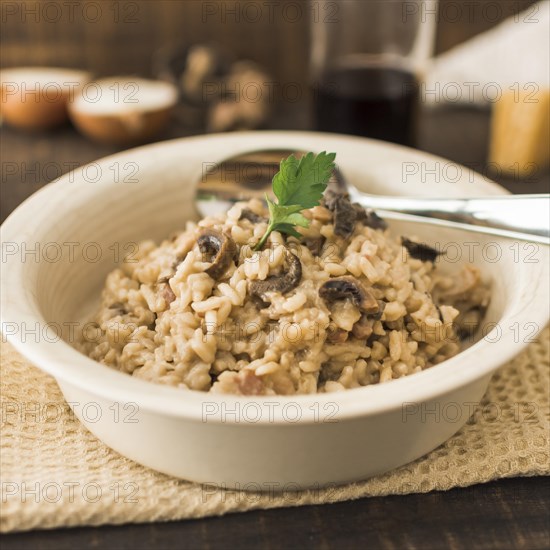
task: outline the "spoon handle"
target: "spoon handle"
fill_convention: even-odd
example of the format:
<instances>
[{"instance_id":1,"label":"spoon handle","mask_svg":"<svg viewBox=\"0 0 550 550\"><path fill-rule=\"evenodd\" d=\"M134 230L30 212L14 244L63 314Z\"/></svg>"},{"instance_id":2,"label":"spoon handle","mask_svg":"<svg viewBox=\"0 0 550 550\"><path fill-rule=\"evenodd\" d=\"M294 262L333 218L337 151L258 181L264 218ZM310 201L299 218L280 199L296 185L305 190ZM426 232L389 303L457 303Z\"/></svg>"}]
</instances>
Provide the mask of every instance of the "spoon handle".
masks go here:
<instances>
[{"instance_id":1,"label":"spoon handle","mask_svg":"<svg viewBox=\"0 0 550 550\"><path fill-rule=\"evenodd\" d=\"M489 232L502 235L506 232L513 232L515 238L549 244L550 232L550 195L546 194L530 195L507 195L477 198L453 198L447 199L416 197L386 197L370 195L354 190L350 197L365 207L382 210L399 212L418 216L438 219L483 227Z\"/></svg>"}]
</instances>

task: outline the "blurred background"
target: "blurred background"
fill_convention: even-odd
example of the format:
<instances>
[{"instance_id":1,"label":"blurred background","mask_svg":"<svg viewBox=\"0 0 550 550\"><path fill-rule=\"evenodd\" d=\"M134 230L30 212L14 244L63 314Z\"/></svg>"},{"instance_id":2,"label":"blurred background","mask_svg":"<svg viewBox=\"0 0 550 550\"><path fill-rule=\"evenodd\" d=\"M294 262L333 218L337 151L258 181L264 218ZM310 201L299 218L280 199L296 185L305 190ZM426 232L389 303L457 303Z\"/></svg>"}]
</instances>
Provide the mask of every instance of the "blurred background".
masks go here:
<instances>
[{"instance_id":1,"label":"blurred background","mask_svg":"<svg viewBox=\"0 0 550 550\"><path fill-rule=\"evenodd\" d=\"M24 198L71 167L80 165L135 144L209 132L252 128L308 130L321 127L312 65L312 51L332 32L338 45L347 39L351 27L341 19L342 1L274 0L179 0L91 1L3 0L1 6L2 129L1 134L2 173L2 220ZM427 45L431 59L418 70L414 111L414 135L407 144L450 158L497 179L514 192L548 192L547 154L540 150L547 141L548 95L544 53L526 41L525 36L547 37L549 31L543 16L549 3L530 0L438 0L438 14L417 12L416 2L357 0L357 5L398 4L401 24L405 13L423 27L433 22L433 42ZM22 73L9 73L12 68L56 67L88 71L85 81L115 76L118 83L138 82L145 103L165 94L165 105L170 104L170 88L148 91L147 84L136 77L169 83L178 95L167 117L152 124L149 134L126 140L112 125L102 129L103 134L80 113L71 115L72 123L65 121L40 127L40 114L27 112L21 119L11 118L9 109L25 81L37 81L30 69ZM455 81L478 81L477 91L485 91L486 82L478 75L487 73L491 83L505 70L511 73L496 83L523 111L487 94L456 97L456 90L444 86ZM506 68L506 48L524 52L526 58L541 60L532 73L515 78L515 65ZM521 142L534 141L540 145L513 156L519 145L494 135L517 127L518 116L526 136ZM498 29L508 23L508 39L498 32L493 42L474 40ZM495 71L490 57L502 47L501 69ZM535 106L527 107L518 98L535 91ZM364 35L374 32L357 16L357 30ZM528 88L532 74L537 76L536 88ZM477 72L463 69L478 63ZM396 26L389 19L381 28ZM528 33L520 31L532 23ZM351 49L365 45L347 44ZM495 119L497 107L503 112ZM476 51L485 52L477 60ZM112 80L104 85L112 90Z\"/></svg>"},{"instance_id":2,"label":"blurred background","mask_svg":"<svg viewBox=\"0 0 550 550\"><path fill-rule=\"evenodd\" d=\"M153 76L152 55L162 47L214 42L237 58L248 58L263 64L278 81L308 83L309 27L308 0L225 0L221 1L193 0L77 1L26 0L22 2L2 1L2 41L1 68L38 65L84 68L98 75L116 75L121 72L143 76ZM533 5L536 0L439 0L439 17L435 42L435 54L442 53Z\"/></svg>"}]
</instances>

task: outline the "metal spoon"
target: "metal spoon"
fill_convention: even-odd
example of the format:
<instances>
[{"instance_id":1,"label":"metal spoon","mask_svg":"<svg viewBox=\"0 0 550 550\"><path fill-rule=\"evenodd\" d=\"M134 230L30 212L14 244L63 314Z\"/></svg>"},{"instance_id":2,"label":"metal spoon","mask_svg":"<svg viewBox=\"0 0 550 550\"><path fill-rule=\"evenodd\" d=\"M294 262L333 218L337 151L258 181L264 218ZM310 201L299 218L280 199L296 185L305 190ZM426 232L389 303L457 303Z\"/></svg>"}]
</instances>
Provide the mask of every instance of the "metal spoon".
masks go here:
<instances>
[{"instance_id":1,"label":"metal spoon","mask_svg":"<svg viewBox=\"0 0 550 550\"><path fill-rule=\"evenodd\" d=\"M468 230L550 245L550 194L528 195L508 195L474 198L439 198L383 196L364 193L345 180L340 171L336 169L329 185L336 190L349 193L352 201L381 212L399 212L422 218L423 222L440 224L439 220L445 220L450 225ZM265 193L272 196L271 189L272 178L279 169L279 161L293 153L297 158L305 153L301 151L276 149L252 151L225 159L204 173L197 184L195 200L200 214L204 216L225 212L233 203L254 198L264 199Z\"/></svg>"}]
</instances>

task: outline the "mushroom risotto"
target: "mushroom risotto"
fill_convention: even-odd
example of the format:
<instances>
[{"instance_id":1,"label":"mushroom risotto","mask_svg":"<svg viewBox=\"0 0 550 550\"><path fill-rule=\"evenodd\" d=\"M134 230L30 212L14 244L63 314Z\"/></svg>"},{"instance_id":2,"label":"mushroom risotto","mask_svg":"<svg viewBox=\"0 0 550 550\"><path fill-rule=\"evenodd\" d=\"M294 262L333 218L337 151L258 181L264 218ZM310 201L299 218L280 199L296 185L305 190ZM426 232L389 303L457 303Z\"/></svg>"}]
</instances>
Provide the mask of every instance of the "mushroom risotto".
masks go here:
<instances>
[{"instance_id":1,"label":"mushroom risotto","mask_svg":"<svg viewBox=\"0 0 550 550\"><path fill-rule=\"evenodd\" d=\"M187 223L186 228L158 246L150 241L141 242L138 253L108 276L98 314L83 336L81 349L92 358L118 370L149 381L195 390L248 395L299 394L336 391L385 382L424 370L458 353L461 339L475 331L487 306L489 294L477 269L469 264L449 277L439 272L438 251L413 240L392 238L381 217L350 202L346 195L327 192L321 204L302 211L309 224L290 236L274 230L258 252L253 247L266 233L269 213L262 201L254 200L234 205L226 214Z\"/></svg>"}]
</instances>

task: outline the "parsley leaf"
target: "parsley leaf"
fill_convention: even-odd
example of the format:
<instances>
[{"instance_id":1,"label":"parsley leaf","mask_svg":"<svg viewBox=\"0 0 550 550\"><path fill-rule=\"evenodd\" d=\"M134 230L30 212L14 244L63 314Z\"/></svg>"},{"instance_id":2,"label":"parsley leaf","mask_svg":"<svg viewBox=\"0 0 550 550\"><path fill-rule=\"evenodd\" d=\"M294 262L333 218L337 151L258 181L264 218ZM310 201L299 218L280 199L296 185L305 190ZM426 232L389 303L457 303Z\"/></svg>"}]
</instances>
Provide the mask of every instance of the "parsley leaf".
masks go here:
<instances>
[{"instance_id":1,"label":"parsley leaf","mask_svg":"<svg viewBox=\"0 0 550 550\"><path fill-rule=\"evenodd\" d=\"M336 154L323 152L316 155L310 152L298 160L293 154L280 162L280 170L274 177L272 183L273 191L278 200L277 204L266 197L270 215L269 225L266 232L256 246L255 250L261 249L272 231L276 230L298 238L302 235L296 231L295 226L309 227L309 220L300 212L305 209L311 208L319 204L335 166L334 162Z\"/></svg>"},{"instance_id":2,"label":"parsley leaf","mask_svg":"<svg viewBox=\"0 0 550 550\"><path fill-rule=\"evenodd\" d=\"M298 160L292 155L281 161L280 170L273 178L273 190L279 205L301 205L303 209L311 208L319 204L334 168L335 153L328 154L323 152L316 156L310 152Z\"/></svg>"}]
</instances>

